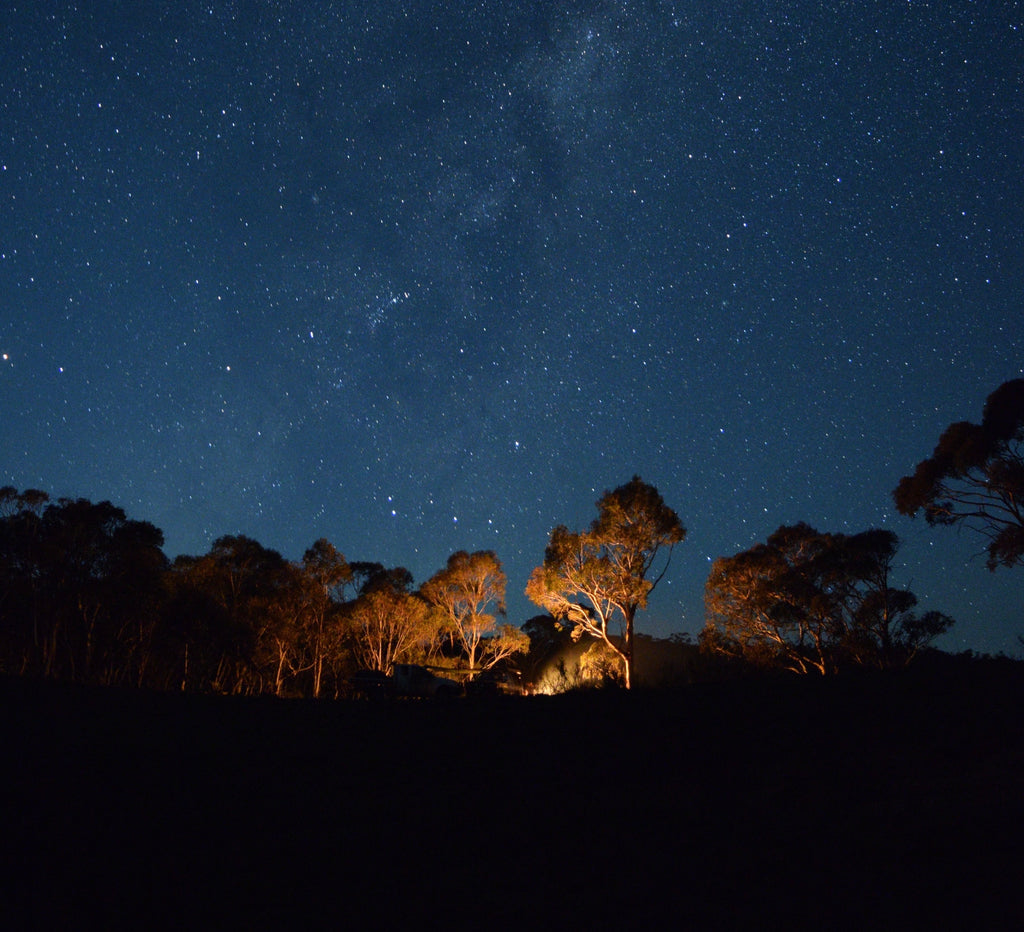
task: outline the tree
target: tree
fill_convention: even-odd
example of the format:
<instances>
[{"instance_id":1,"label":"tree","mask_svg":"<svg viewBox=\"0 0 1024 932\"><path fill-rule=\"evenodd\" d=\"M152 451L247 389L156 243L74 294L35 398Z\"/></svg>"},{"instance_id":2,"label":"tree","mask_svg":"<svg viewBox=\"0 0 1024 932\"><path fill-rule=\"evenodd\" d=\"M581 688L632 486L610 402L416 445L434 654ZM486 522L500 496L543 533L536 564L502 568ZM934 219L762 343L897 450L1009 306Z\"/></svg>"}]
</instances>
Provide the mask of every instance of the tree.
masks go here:
<instances>
[{"instance_id":1,"label":"tree","mask_svg":"<svg viewBox=\"0 0 1024 932\"><path fill-rule=\"evenodd\" d=\"M0 670L9 673L24 674L34 669L40 673L42 669L42 646L45 634L44 588L41 584L42 539L43 535L42 514L50 498L45 492L30 490L19 493L13 486L0 487Z\"/></svg>"},{"instance_id":2,"label":"tree","mask_svg":"<svg viewBox=\"0 0 1024 932\"><path fill-rule=\"evenodd\" d=\"M522 663L525 682L535 685L545 668L556 662L559 654L567 649L572 642L570 628L548 613L543 613L528 620L519 628L527 637L529 641L528 652Z\"/></svg>"},{"instance_id":3,"label":"tree","mask_svg":"<svg viewBox=\"0 0 1024 932\"><path fill-rule=\"evenodd\" d=\"M332 651L341 641L337 636L340 622L340 607L345 600L346 589L353 583L354 573L344 557L328 540L321 538L305 551L300 567L305 591L306 634L313 673L312 695L317 698L321 695L324 665Z\"/></svg>"},{"instance_id":4,"label":"tree","mask_svg":"<svg viewBox=\"0 0 1024 932\"><path fill-rule=\"evenodd\" d=\"M404 567L387 568L378 562L357 561L350 564L352 575L352 583L356 588L358 595L363 595L379 588L394 588L409 592L412 591L414 579L411 573Z\"/></svg>"},{"instance_id":5,"label":"tree","mask_svg":"<svg viewBox=\"0 0 1024 932\"><path fill-rule=\"evenodd\" d=\"M804 674L813 670L823 674L829 671L825 651L828 617L809 610L809 604L802 610L795 610L797 579L792 566L809 555L798 548L791 554L779 538L782 528L767 541L730 558L719 558L713 563L705 588L706 623L701 635L701 643L705 650L741 658L760 666L778 666ZM801 532L806 526L801 525L791 531Z\"/></svg>"},{"instance_id":6,"label":"tree","mask_svg":"<svg viewBox=\"0 0 1024 932\"><path fill-rule=\"evenodd\" d=\"M873 529L854 535L821 533L804 523L780 527L766 542L730 557L717 559L713 565L705 587L707 619L701 638L702 648L767 667L778 667L799 673L834 673L844 662L888 668L907 665L921 648L952 625L952 620L934 611L919 617L911 611L918 601L910 591L890 586L890 572L900 542L893 532Z\"/></svg>"},{"instance_id":7,"label":"tree","mask_svg":"<svg viewBox=\"0 0 1024 932\"><path fill-rule=\"evenodd\" d=\"M903 477L892 494L900 513L912 516L923 510L928 524L951 525L960 523L977 531L987 538L987 567L994 571L999 564L1008 567L1024 564L1024 379L1014 379L1003 384L988 396L981 423L960 422L950 425L942 434L931 456L918 464L913 474Z\"/></svg>"},{"instance_id":8,"label":"tree","mask_svg":"<svg viewBox=\"0 0 1024 932\"><path fill-rule=\"evenodd\" d=\"M470 670L488 669L513 654L527 652L529 637L510 625L498 626L497 615L505 615L505 593L507 580L500 561L492 550L473 552L458 551L449 557L446 566L420 587L422 596L440 612L452 642L458 646L467 659Z\"/></svg>"},{"instance_id":9,"label":"tree","mask_svg":"<svg viewBox=\"0 0 1024 932\"><path fill-rule=\"evenodd\" d=\"M847 657L857 664L885 669L907 667L920 650L954 625L953 619L933 609L920 616L913 611L919 601L909 589L894 588L889 581L900 541L893 532L873 529L850 536L838 536L838 554L849 580L843 603L842 647Z\"/></svg>"},{"instance_id":10,"label":"tree","mask_svg":"<svg viewBox=\"0 0 1024 932\"><path fill-rule=\"evenodd\" d=\"M674 546L685 538L686 531L675 512L667 506L656 489L635 475L630 482L604 494L597 502L598 516L585 532L571 532L563 525L552 530L542 565L532 571L525 594L538 605L573 626L574 640L586 635L599 639L619 657L623 667L623 682L627 689L632 686L634 625L637 612L646 607L650 594L666 573ZM612 625L619 620L620 637L614 639Z\"/></svg>"},{"instance_id":11,"label":"tree","mask_svg":"<svg viewBox=\"0 0 1024 932\"><path fill-rule=\"evenodd\" d=\"M369 574L358 597L345 607L345 618L352 650L358 663L363 667L390 675L395 664L413 659L419 651L436 640L439 628L432 616L429 604L419 594L410 591L412 577L405 569Z\"/></svg>"},{"instance_id":12,"label":"tree","mask_svg":"<svg viewBox=\"0 0 1024 932\"><path fill-rule=\"evenodd\" d=\"M296 627L300 602L297 570L276 551L268 549L249 537L226 535L215 540L209 553L200 557L179 556L173 564L175 598L168 624L181 627L179 663L183 669L182 687L194 686L223 693L258 694L266 690L269 681L275 694L281 694L286 677L296 673L296 665L292 661L297 642ZM174 641L164 633L164 640Z\"/></svg>"},{"instance_id":13,"label":"tree","mask_svg":"<svg viewBox=\"0 0 1024 932\"><path fill-rule=\"evenodd\" d=\"M3 664L16 672L93 683L136 683L145 660L166 564L162 532L151 524L127 519L123 510L106 501L96 504L84 499L50 501L46 494L32 489L20 494L8 486L0 490L0 637L3 643Z\"/></svg>"}]
</instances>

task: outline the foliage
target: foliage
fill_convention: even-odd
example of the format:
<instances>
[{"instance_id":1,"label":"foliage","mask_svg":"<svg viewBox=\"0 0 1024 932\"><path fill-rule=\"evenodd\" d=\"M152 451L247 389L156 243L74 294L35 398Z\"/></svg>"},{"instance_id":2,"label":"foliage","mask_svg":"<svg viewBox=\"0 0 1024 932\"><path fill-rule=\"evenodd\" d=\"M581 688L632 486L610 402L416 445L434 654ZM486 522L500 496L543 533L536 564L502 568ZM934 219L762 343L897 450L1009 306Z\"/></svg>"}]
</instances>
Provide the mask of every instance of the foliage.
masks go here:
<instances>
[{"instance_id":1,"label":"foliage","mask_svg":"<svg viewBox=\"0 0 1024 932\"><path fill-rule=\"evenodd\" d=\"M546 613L535 616L527 621L521 626L520 631L527 636L529 643L528 651L520 661L525 683L535 685L554 661L556 657L572 643L570 629L551 615Z\"/></svg>"},{"instance_id":2,"label":"foliage","mask_svg":"<svg viewBox=\"0 0 1024 932\"><path fill-rule=\"evenodd\" d=\"M483 669L491 669L502 662L527 653L530 645L529 636L512 624L502 624L485 642L484 662Z\"/></svg>"},{"instance_id":3,"label":"foliage","mask_svg":"<svg viewBox=\"0 0 1024 932\"><path fill-rule=\"evenodd\" d=\"M497 616L505 614L506 575L495 553L489 550L472 553L458 551L449 557L446 567L435 574L420 589L422 596L438 610L449 637L467 660L470 670L489 669L512 655L527 652L530 638L510 625L498 626Z\"/></svg>"},{"instance_id":4,"label":"foliage","mask_svg":"<svg viewBox=\"0 0 1024 932\"><path fill-rule=\"evenodd\" d=\"M979 532L987 538L987 567L1024 565L1024 378L1006 382L988 396L981 423L959 422L946 427L930 457L919 463L913 474L903 477L893 494L898 511L911 517L922 510L928 523L946 525L961 523Z\"/></svg>"},{"instance_id":5,"label":"foliage","mask_svg":"<svg viewBox=\"0 0 1024 932\"><path fill-rule=\"evenodd\" d=\"M780 527L768 540L734 556L715 560L705 587L707 619L700 641L705 650L743 659L760 666L779 667L800 673L830 674L846 663L886 668L907 666L920 649L952 625L952 620L938 612L914 615L915 597L909 590L892 588L889 579L899 540L891 531L871 530L853 535L820 533L805 523Z\"/></svg>"},{"instance_id":6,"label":"foliage","mask_svg":"<svg viewBox=\"0 0 1024 932\"><path fill-rule=\"evenodd\" d=\"M203 620L207 627L204 638L186 637L183 647L191 652L191 670L183 676L186 683L198 677L197 688L230 693L257 694L270 687L275 694L282 695L286 678L298 669L296 653L301 600L300 579L296 568L275 551L265 548L250 537L224 536L216 540L208 554L198 557L180 556L173 564L177 590L196 603L207 602Z\"/></svg>"},{"instance_id":7,"label":"foliage","mask_svg":"<svg viewBox=\"0 0 1024 932\"><path fill-rule=\"evenodd\" d=\"M506 578L495 553L458 551L418 592L407 569L370 562L349 562L328 540L318 539L296 563L244 536L221 536L206 554L165 559L161 531L109 504L49 497L37 490L0 489L0 672L93 683L250 695L339 695L358 665L387 673L398 662L455 662L456 651L475 670L488 670L517 655L529 682L560 675L562 686L614 681L633 686L635 658L648 642L634 631L634 620L667 569L673 548L687 533L656 490L636 477L597 500L598 515L586 531L553 530L543 562L531 575L526 594L552 613L530 619L521 630L498 621L504 613ZM900 667L953 622L937 611L916 616L914 595L888 582L899 541L889 532L875 530L851 536L822 534L803 524L780 528L766 543L715 563L707 586L708 622L700 640L707 660L733 657L796 670L830 672L845 664ZM693 658L681 651L684 676L694 677ZM579 642L584 635L594 640L588 651Z\"/></svg>"},{"instance_id":8,"label":"foliage","mask_svg":"<svg viewBox=\"0 0 1024 932\"><path fill-rule=\"evenodd\" d=\"M656 489L636 476L628 483L604 494L597 502L598 516L585 532L572 532L562 525L552 531L543 564L532 572L526 590L527 597L556 617L572 624L574 637L586 635L599 639L621 659L625 687L630 688L632 678L634 621L637 611L646 607L649 596L666 572L674 545L684 540L686 532L675 512L666 506ZM621 636L614 639L611 624L619 620ZM665 560L655 572L663 554Z\"/></svg>"},{"instance_id":9,"label":"foliage","mask_svg":"<svg viewBox=\"0 0 1024 932\"><path fill-rule=\"evenodd\" d=\"M0 661L4 671L85 682L136 684L147 664L155 610L162 597L162 576L167 562L162 552L163 535L152 523L129 520L123 511L108 502L94 504L84 499L50 501L46 494L33 489L20 493L8 486L0 490Z\"/></svg>"},{"instance_id":10,"label":"foliage","mask_svg":"<svg viewBox=\"0 0 1024 932\"><path fill-rule=\"evenodd\" d=\"M401 568L396 571L371 574L357 598L345 608L344 615L349 646L359 666L390 675L395 664L417 660L439 639L442 629L426 600L410 590L411 576Z\"/></svg>"},{"instance_id":11,"label":"foliage","mask_svg":"<svg viewBox=\"0 0 1024 932\"><path fill-rule=\"evenodd\" d=\"M305 627L305 639L311 662L313 698L320 698L323 689L325 666L331 667L336 676L340 673L336 660L343 649L343 627L340 609L348 589L353 584L354 574L344 556L326 539L320 538L304 553L301 565L301 572L304 583L304 608L308 622Z\"/></svg>"},{"instance_id":12,"label":"foliage","mask_svg":"<svg viewBox=\"0 0 1024 932\"><path fill-rule=\"evenodd\" d=\"M594 641L581 655L579 661L579 669L582 680L589 685L620 685L624 683L623 668L617 655L601 641Z\"/></svg>"},{"instance_id":13,"label":"foliage","mask_svg":"<svg viewBox=\"0 0 1024 932\"><path fill-rule=\"evenodd\" d=\"M219 538L204 556L180 556L171 564L162 552L163 534L150 523L128 520L123 511L107 502L63 499L53 502L43 491L0 488L0 671L90 684L114 684L210 692L320 695L325 683L342 678L349 648L341 636L340 608L353 576L343 556L326 540L317 541L297 564L243 536Z\"/></svg>"}]
</instances>

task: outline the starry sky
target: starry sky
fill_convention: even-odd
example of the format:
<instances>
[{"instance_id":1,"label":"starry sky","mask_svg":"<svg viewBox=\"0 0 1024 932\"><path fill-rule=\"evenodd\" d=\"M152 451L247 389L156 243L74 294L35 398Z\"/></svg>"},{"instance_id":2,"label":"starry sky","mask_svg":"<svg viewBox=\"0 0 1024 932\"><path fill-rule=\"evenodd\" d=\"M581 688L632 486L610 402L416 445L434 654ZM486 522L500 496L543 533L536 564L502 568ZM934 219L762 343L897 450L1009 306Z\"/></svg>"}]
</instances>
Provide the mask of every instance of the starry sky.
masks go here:
<instances>
[{"instance_id":1,"label":"starry sky","mask_svg":"<svg viewBox=\"0 0 1024 932\"><path fill-rule=\"evenodd\" d=\"M781 524L803 520L827 532L890 527L904 540L897 581L959 622L940 646L1018 654L1024 628L1019 573L986 571L978 538L896 515L890 493L955 420L979 420L986 395L1024 370L1024 145L1024 12L1018 2L717 2L457 2L13 2L0 5L0 484L112 502L165 531L167 554L202 553L221 534L246 534L294 559L322 535L351 559L406 566L422 582L456 550L495 549L509 577L509 620L518 624L539 611L521 594L555 524L584 528L601 493L638 475L656 486L690 531L638 629L654 635L700 630L709 562L762 541Z\"/></svg>"}]
</instances>

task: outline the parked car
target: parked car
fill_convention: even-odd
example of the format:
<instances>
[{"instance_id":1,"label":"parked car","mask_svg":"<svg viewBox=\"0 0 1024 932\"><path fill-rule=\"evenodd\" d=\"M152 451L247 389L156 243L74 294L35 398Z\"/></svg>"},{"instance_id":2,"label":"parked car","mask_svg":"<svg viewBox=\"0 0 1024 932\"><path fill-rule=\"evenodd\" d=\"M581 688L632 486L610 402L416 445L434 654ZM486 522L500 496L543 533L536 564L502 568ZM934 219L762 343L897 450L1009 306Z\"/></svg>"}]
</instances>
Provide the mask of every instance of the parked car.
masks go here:
<instances>
[{"instance_id":1,"label":"parked car","mask_svg":"<svg viewBox=\"0 0 1024 932\"><path fill-rule=\"evenodd\" d=\"M438 676L421 666L410 664L396 664L390 682L391 694L397 696L427 698L454 698L463 694L463 687L453 680Z\"/></svg>"},{"instance_id":2,"label":"parked car","mask_svg":"<svg viewBox=\"0 0 1024 932\"><path fill-rule=\"evenodd\" d=\"M383 672L366 669L358 671L349 678L349 683L356 694L372 700L385 699L389 694L389 679Z\"/></svg>"},{"instance_id":3,"label":"parked car","mask_svg":"<svg viewBox=\"0 0 1024 932\"><path fill-rule=\"evenodd\" d=\"M428 698L447 699L463 695L463 687L459 682L436 675L424 667L413 664L396 664L392 675L388 676L379 671L364 669L354 674L349 681L354 692L372 700L394 697Z\"/></svg>"}]
</instances>

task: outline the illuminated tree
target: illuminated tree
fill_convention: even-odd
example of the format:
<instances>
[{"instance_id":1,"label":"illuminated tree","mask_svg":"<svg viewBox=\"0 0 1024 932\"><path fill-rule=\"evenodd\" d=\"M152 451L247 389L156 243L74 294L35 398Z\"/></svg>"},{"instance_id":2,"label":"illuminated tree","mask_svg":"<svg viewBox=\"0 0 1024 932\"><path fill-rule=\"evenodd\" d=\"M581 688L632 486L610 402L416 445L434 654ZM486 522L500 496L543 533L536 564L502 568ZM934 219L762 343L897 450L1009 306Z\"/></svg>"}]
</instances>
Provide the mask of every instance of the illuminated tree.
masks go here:
<instances>
[{"instance_id":1,"label":"illuminated tree","mask_svg":"<svg viewBox=\"0 0 1024 932\"><path fill-rule=\"evenodd\" d=\"M952 620L937 611L918 616L911 611L918 601L910 591L891 587L890 574L899 543L892 531L872 530L853 535L823 534L803 523L781 527L763 543L731 557L717 559L713 565L705 587L707 619L701 638L703 649L746 660L760 666L778 667L800 673L832 674L843 662L884 668L906 666L921 648L952 625Z\"/></svg>"},{"instance_id":2,"label":"illuminated tree","mask_svg":"<svg viewBox=\"0 0 1024 932\"><path fill-rule=\"evenodd\" d=\"M543 564L533 570L526 589L527 597L550 613L572 625L574 640L586 635L599 639L622 660L624 687L632 686L634 625L637 612L646 607L650 595L667 570L673 547L685 538L686 531L675 512L667 506L656 489L636 476L628 483L604 494L597 502L598 516L585 532L572 532L562 525L552 531ZM613 636L616 622L621 636Z\"/></svg>"},{"instance_id":3,"label":"illuminated tree","mask_svg":"<svg viewBox=\"0 0 1024 932\"><path fill-rule=\"evenodd\" d=\"M345 620L352 650L357 662L363 667L390 675L395 664L412 660L430 644L436 641L439 629L428 604L420 595L409 591L411 576L403 568L396 571L384 571L370 578L357 598L345 607Z\"/></svg>"},{"instance_id":4,"label":"illuminated tree","mask_svg":"<svg viewBox=\"0 0 1024 932\"><path fill-rule=\"evenodd\" d=\"M489 669L505 658L528 650L529 640L527 635L510 625L499 626L496 616L505 614L506 577L499 560L493 551L481 551L471 554L459 550L448 558L446 567L438 572L420 588L422 596L441 613L449 636L466 657L470 670Z\"/></svg>"},{"instance_id":5,"label":"illuminated tree","mask_svg":"<svg viewBox=\"0 0 1024 932\"><path fill-rule=\"evenodd\" d=\"M594 686L612 683L620 683L622 679L622 666L617 655L607 647L603 641L595 639L579 657L578 666L579 676L583 684Z\"/></svg>"},{"instance_id":6,"label":"illuminated tree","mask_svg":"<svg viewBox=\"0 0 1024 932\"><path fill-rule=\"evenodd\" d=\"M946 427L930 457L918 464L914 473L901 479L893 494L898 511L911 517L922 510L929 524L951 525L961 523L979 532L987 538L988 568L994 571L998 565L1011 566L1024 564L1024 378L1006 382L988 396L981 423L959 422Z\"/></svg>"},{"instance_id":7,"label":"illuminated tree","mask_svg":"<svg viewBox=\"0 0 1024 932\"><path fill-rule=\"evenodd\" d=\"M706 624L701 636L703 648L766 666L779 666L800 673L815 671L822 674L829 672L827 648L832 615L807 573L803 572L821 552L823 542L817 533L804 523L791 527L781 527L767 541L734 556L719 558L713 563L705 588Z\"/></svg>"}]
</instances>

